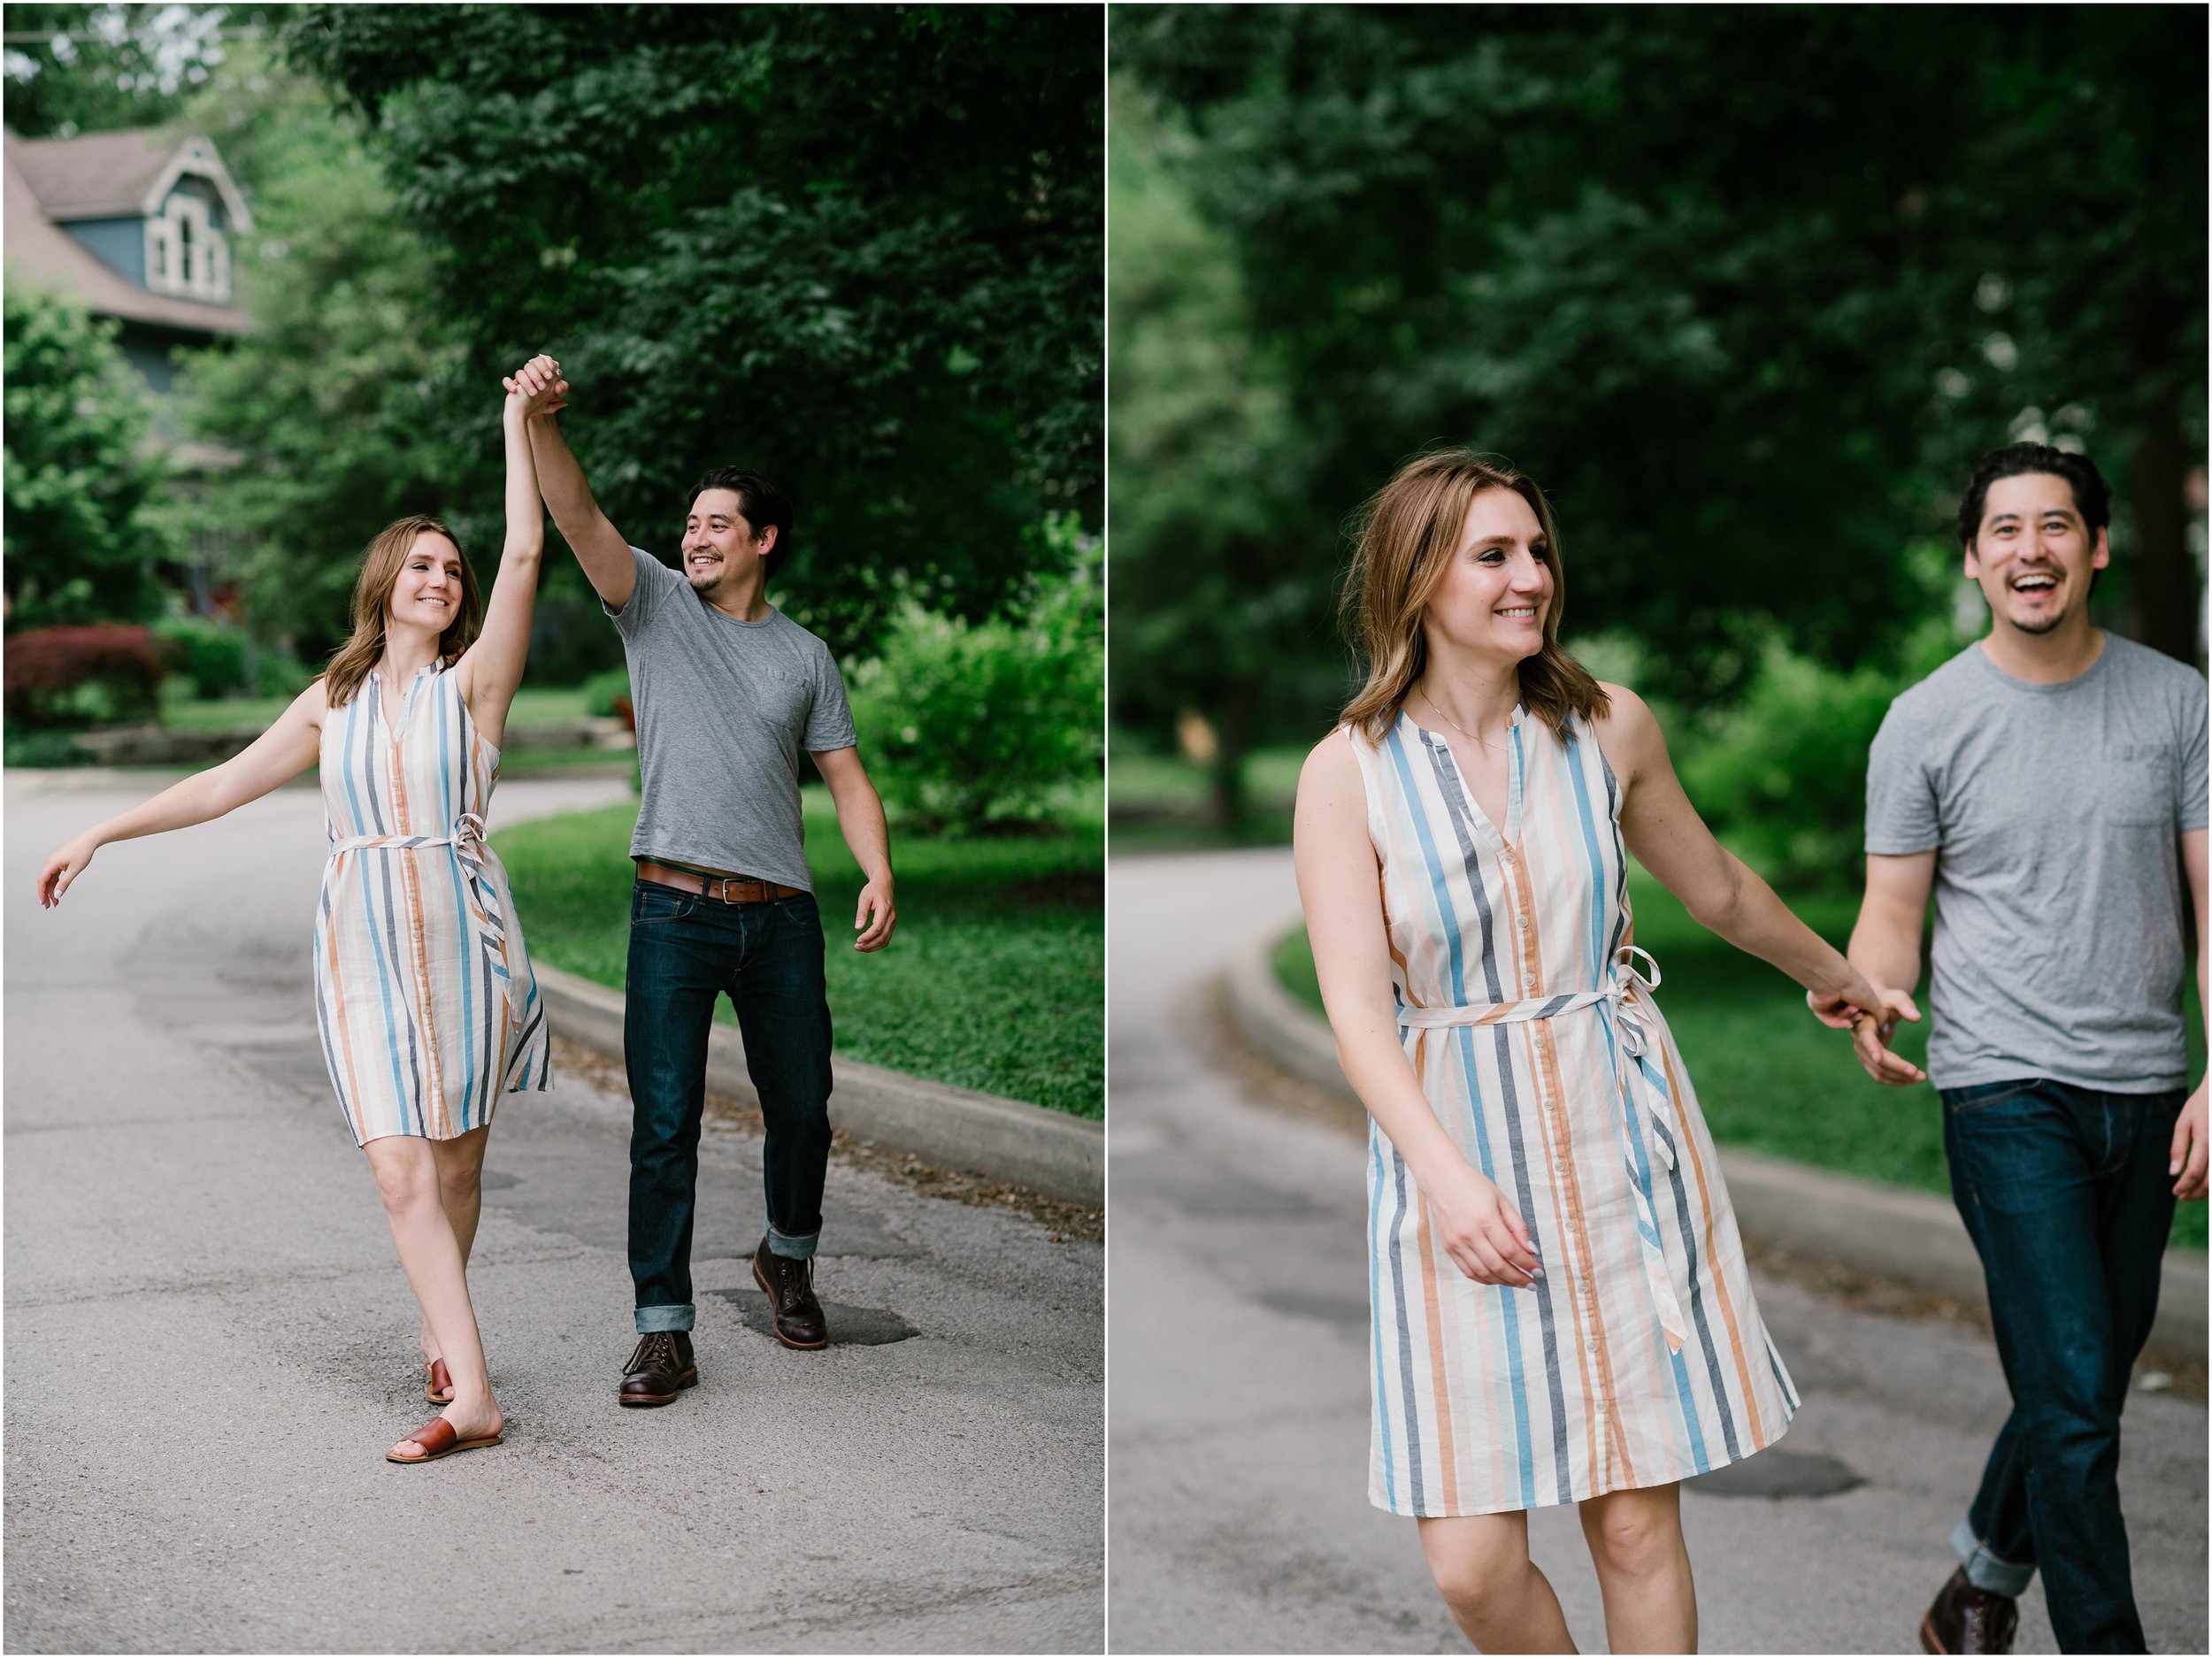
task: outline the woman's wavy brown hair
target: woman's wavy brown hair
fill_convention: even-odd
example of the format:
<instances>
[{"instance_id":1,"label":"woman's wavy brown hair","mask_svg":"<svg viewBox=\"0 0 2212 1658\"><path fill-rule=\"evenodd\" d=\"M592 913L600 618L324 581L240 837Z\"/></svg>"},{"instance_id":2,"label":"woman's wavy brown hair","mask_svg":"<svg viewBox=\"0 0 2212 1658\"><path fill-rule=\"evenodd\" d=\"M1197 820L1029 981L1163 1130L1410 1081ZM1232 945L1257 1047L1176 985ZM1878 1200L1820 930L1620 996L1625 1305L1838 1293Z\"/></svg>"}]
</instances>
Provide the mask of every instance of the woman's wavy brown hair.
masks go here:
<instances>
[{"instance_id":1,"label":"woman's wavy brown hair","mask_svg":"<svg viewBox=\"0 0 2212 1658\"><path fill-rule=\"evenodd\" d=\"M1376 741L1386 733L1428 660L1423 616L1462 538L1468 510L1477 494L1487 489L1510 489L1532 506L1551 553L1555 588L1543 621L1541 649L1518 664L1521 702L1565 741L1571 713L1594 719L1609 710L1609 699L1596 680L1557 645L1564 589L1559 538L1547 499L1533 480L1471 449L1457 448L1425 453L1409 462L1363 507L1353 521L1354 551L1341 592L1345 635L1367 668L1366 682L1342 710L1341 721Z\"/></svg>"},{"instance_id":2,"label":"woman's wavy brown hair","mask_svg":"<svg viewBox=\"0 0 2212 1658\"><path fill-rule=\"evenodd\" d=\"M458 541L446 523L426 515L410 515L386 526L370 542L364 556L352 601L353 633L333 656L325 674L328 705L335 709L350 702L384 652L389 596L418 537L427 532L442 536L460 551ZM463 595L455 617L439 638L441 664L449 668L477 637L481 626L481 603L475 572L465 554L459 559Z\"/></svg>"}]
</instances>

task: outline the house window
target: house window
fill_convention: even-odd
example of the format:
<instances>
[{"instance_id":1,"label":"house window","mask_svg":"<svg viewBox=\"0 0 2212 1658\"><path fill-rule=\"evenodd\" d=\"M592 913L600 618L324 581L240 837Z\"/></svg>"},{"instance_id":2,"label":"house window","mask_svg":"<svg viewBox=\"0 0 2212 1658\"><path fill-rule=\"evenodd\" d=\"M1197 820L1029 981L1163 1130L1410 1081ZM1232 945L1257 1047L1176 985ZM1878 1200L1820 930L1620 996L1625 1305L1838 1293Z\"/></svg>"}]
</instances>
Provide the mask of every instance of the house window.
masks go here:
<instances>
[{"instance_id":1,"label":"house window","mask_svg":"<svg viewBox=\"0 0 2212 1658\"><path fill-rule=\"evenodd\" d=\"M227 303L231 296L230 269L227 237L211 225L208 204L198 197L179 190L169 196L162 214L146 220L146 256L147 286L152 291L218 303Z\"/></svg>"}]
</instances>

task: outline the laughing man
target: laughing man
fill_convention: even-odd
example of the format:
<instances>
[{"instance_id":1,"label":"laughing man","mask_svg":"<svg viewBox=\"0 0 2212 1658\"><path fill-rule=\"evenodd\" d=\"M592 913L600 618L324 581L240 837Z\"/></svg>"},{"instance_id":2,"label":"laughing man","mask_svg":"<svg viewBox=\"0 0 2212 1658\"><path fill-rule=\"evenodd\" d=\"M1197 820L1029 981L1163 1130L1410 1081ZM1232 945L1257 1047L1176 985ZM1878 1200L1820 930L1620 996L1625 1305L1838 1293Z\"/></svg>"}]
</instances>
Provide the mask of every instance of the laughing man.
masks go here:
<instances>
[{"instance_id":1,"label":"laughing man","mask_svg":"<svg viewBox=\"0 0 2212 1658\"><path fill-rule=\"evenodd\" d=\"M826 1324L811 1282L830 1142L831 1021L825 994L824 936L804 852L799 788L802 749L828 784L843 837L866 877L855 918L856 950L877 951L889 941L895 920L885 812L860 761L843 683L826 644L768 603L764 587L791 551L789 498L754 472L732 468L709 472L694 489L685 522L680 573L628 543L600 510L555 418L569 395L557 363L541 356L518 372L543 499L625 641L637 719L642 802L631 850L637 865L626 975L625 1059L634 1104L628 1243L639 1338L618 1391L622 1406L664 1406L696 1382L690 1258L709 1030L718 994L730 994L764 1119L765 1229L753 1258L754 1277L771 1301L777 1339L795 1349L824 1347Z\"/></svg>"},{"instance_id":2,"label":"laughing man","mask_svg":"<svg viewBox=\"0 0 2212 1658\"><path fill-rule=\"evenodd\" d=\"M1876 983L1915 984L1928 898L1935 900L1928 1070L1939 1093L1954 1198L1983 1263L1996 1342L2014 1401L1973 1501L1950 1539L1961 1564L1922 1621L1928 1652L2008 1652L2021 1596L2039 1566L2051 1621L2063 1652L2144 1652L2116 1480L2121 1414L2134 1362L2151 1330L2174 1203L2206 1195L2207 1091L2188 1092L2183 1009L2185 894L2201 942L2207 908L2207 682L2189 666L2092 626L2086 600L2108 557L2108 487L2085 457L2021 442L1985 457L1967 487L1958 521L1966 577L1978 583L1992 613L1990 633L1894 702L1874 742L1869 770L1866 893L1848 956Z\"/></svg>"}]
</instances>

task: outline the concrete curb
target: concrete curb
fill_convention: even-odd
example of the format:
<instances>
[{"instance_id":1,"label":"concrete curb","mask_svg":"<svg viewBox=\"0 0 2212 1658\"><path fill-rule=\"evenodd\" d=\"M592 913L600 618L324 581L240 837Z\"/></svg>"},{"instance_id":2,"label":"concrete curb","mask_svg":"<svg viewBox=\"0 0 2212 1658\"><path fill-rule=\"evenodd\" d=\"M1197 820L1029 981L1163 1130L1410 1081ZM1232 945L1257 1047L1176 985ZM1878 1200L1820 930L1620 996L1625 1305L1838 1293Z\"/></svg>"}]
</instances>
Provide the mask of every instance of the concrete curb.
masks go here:
<instances>
[{"instance_id":1,"label":"concrete curb","mask_svg":"<svg viewBox=\"0 0 2212 1658\"><path fill-rule=\"evenodd\" d=\"M1853 1270L1932 1291L1985 1310L1986 1301L1980 1261L1952 1204L1941 1198L1836 1174L1738 1149L1723 1148L1719 1159L1741 1231L1747 1237L1800 1254L1830 1258ZM1273 972L1271 953L1280 929L1238 956L1226 974L1227 1006L1246 1040L1294 1077L1357 1102L1337 1063L1334 1040L1326 1025L1284 989ZM2158 1313L2150 1344L2158 1353L2202 1362L2208 1341L2208 1271L2204 1257L2170 1249L2164 1259Z\"/></svg>"},{"instance_id":2,"label":"concrete curb","mask_svg":"<svg viewBox=\"0 0 2212 1658\"><path fill-rule=\"evenodd\" d=\"M1019 1186L1059 1201L1098 1208L1103 1206L1104 1125L977 1092L918 1079L890 1070L837 1058L831 1115L836 1126L865 1140L926 1159L933 1164ZM555 1033L618 1060L623 1056L624 994L569 973L534 963L535 976ZM738 1032L717 1024L710 1038L706 1086L713 1091L757 1104Z\"/></svg>"}]
</instances>

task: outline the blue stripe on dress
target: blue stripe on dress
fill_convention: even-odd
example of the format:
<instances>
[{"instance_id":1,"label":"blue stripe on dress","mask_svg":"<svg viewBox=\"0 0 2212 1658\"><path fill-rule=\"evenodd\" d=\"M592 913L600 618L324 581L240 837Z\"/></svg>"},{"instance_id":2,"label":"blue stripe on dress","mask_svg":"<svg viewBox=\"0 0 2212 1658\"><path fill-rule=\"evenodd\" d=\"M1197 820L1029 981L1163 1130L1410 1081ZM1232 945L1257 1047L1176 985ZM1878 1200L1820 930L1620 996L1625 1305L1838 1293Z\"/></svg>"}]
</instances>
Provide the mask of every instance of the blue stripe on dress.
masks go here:
<instances>
[{"instance_id":1,"label":"blue stripe on dress","mask_svg":"<svg viewBox=\"0 0 2212 1658\"><path fill-rule=\"evenodd\" d=\"M1609 871L1605 868L1594 822L1585 775L1577 745L1568 746L1565 768L1571 779L1577 820L1590 874L1587 894L1587 932L1592 961L1596 964L1601 982L1609 977L1609 958L1603 948L1603 915L1609 883Z\"/></svg>"},{"instance_id":2,"label":"blue stripe on dress","mask_svg":"<svg viewBox=\"0 0 2212 1658\"><path fill-rule=\"evenodd\" d=\"M1393 1146L1390 1160L1397 1208L1387 1237L1395 1313L1401 1381L1409 1402L1418 1399L1415 1389L1405 1288L1405 1277L1402 1243L1403 1225L1408 1208L1407 1171L1402 1156ZM1410 1408L1405 1424L1408 1439L1407 1462L1410 1501L1416 1513L1424 1506L1423 1460L1420 1412Z\"/></svg>"},{"instance_id":3,"label":"blue stripe on dress","mask_svg":"<svg viewBox=\"0 0 2212 1658\"><path fill-rule=\"evenodd\" d=\"M1380 1264L1384 1253L1380 1232L1381 1195L1383 1178L1380 1152L1382 1135L1370 1118L1371 1178L1370 1231L1371 1307L1374 1361L1377 1372L1375 1399L1380 1420L1380 1440L1384 1459L1385 1488L1394 1508L1398 1499L1394 1455L1395 1439L1389 1427L1389 1394L1383 1368L1385 1340L1382 1324L1384 1307L1379 1278Z\"/></svg>"}]
</instances>

